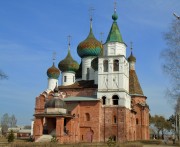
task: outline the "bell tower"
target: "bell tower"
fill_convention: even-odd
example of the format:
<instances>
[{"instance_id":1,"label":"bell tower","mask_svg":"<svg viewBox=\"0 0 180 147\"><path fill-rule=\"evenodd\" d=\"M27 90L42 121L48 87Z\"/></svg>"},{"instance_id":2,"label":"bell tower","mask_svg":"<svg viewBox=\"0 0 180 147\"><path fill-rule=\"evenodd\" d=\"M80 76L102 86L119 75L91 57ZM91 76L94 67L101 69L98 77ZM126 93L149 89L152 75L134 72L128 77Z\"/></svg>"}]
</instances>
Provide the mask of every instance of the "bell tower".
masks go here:
<instances>
[{"instance_id":1,"label":"bell tower","mask_svg":"<svg viewBox=\"0 0 180 147\"><path fill-rule=\"evenodd\" d=\"M123 41L117 22L118 16L116 12L116 8L114 9L114 13L112 16L113 22L109 33L106 41L103 47L104 47L104 51L103 56L99 57L98 68L98 95L97 93L98 98L102 99L104 105L117 105L125 107L130 109L130 104L131 102L129 94L129 64L126 58L126 45Z\"/></svg>"}]
</instances>

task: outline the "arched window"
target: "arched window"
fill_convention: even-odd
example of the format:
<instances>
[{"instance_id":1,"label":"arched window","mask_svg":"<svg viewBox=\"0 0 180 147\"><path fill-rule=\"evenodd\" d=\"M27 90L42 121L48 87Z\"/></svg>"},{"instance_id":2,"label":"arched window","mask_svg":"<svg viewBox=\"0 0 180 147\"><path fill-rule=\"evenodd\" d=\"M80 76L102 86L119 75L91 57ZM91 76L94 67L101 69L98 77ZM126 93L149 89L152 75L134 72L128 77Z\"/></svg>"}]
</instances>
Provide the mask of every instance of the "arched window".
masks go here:
<instances>
[{"instance_id":1,"label":"arched window","mask_svg":"<svg viewBox=\"0 0 180 147\"><path fill-rule=\"evenodd\" d=\"M113 102L113 105L118 105L119 97L116 95L115 94L112 98Z\"/></svg>"},{"instance_id":2,"label":"arched window","mask_svg":"<svg viewBox=\"0 0 180 147\"><path fill-rule=\"evenodd\" d=\"M86 121L90 121L90 114L89 113L85 113L85 119Z\"/></svg>"},{"instance_id":3,"label":"arched window","mask_svg":"<svg viewBox=\"0 0 180 147\"><path fill-rule=\"evenodd\" d=\"M103 95L102 100L103 105L107 104L106 103L106 97L104 96Z\"/></svg>"},{"instance_id":4,"label":"arched window","mask_svg":"<svg viewBox=\"0 0 180 147\"><path fill-rule=\"evenodd\" d=\"M113 63L113 71L119 71L119 60L114 60Z\"/></svg>"},{"instance_id":5,"label":"arched window","mask_svg":"<svg viewBox=\"0 0 180 147\"><path fill-rule=\"evenodd\" d=\"M108 60L104 60L103 63L104 72L108 72Z\"/></svg>"}]
</instances>

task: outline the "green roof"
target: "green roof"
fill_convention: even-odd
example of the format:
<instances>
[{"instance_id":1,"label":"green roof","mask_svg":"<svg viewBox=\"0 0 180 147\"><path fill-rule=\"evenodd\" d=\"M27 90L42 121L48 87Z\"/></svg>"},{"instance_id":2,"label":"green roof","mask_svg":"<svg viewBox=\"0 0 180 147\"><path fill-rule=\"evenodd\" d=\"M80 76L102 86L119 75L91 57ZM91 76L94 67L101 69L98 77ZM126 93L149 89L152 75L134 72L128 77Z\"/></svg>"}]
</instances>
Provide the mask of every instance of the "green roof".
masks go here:
<instances>
[{"instance_id":1,"label":"green roof","mask_svg":"<svg viewBox=\"0 0 180 147\"><path fill-rule=\"evenodd\" d=\"M68 53L65 59L59 62L58 66L61 71L64 72L71 71L75 72L79 69L79 65L72 57L69 49L68 48Z\"/></svg>"},{"instance_id":2,"label":"green roof","mask_svg":"<svg viewBox=\"0 0 180 147\"><path fill-rule=\"evenodd\" d=\"M78 45L77 50L78 55L82 58L84 57L91 56L99 56L99 54L100 54L103 47L102 46L101 42L98 41L95 37L92 30L92 25L91 25L89 34L87 38Z\"/></svg>"},{"instance_id":3,"label":"green roof","mask_svg":"<svg viewBox=\"0 0 180 147\"><path fill-rule=\"evenodd\" d=\"M100 100L95 97L68 97L63 99L65 101L98 101Z\"/></svg>"},{"instance_id":4,"label":"green roof","mask_svg":"<svg viewBox=\"0 0 180 147\"><path fill-rule=\"evenodd\" d=\"M112 17L113 21L114 20L110 30L109 34L107 38L106 43L111 42L117 42L124 43L122 37L118 26L116 21L118 17L116 13L114 13Z\"/></svg>"}]
</instances>

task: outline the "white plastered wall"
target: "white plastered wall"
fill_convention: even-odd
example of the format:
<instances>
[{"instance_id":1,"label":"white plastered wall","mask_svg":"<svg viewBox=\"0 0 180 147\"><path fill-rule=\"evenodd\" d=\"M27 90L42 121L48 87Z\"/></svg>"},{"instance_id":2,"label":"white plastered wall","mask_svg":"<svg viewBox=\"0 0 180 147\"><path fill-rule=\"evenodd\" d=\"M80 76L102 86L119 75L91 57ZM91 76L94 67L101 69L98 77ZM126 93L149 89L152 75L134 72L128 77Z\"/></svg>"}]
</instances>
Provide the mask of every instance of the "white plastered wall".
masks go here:
<instances>
[{"instance_id":1,"label":"white plastered wall","mask_svg":"<svg viewBox=\"0 0 180 147\"><path fill-rule=\"evenodd\" d=\"M48 78L48 90L52 90L53 91L56 86L56 83L58 86L58 79L50 78Z\"/></svg>"},{"instance_id":2,"label":"white plastered wall","mask_svg":"<svg viewBox=\"0 0 180 147\"><path fill-rule=\"evenodd\" d=\"M62 86L73 85L71 84L75 83L75 73L73 72L63 72L62 75Z\"/></svg>"},{"instance_id":3,"label":"white plastered wall","mask_svg":"<svg viewBox=\"0 0 180 147\"><path fill-rule=\"evenodd\" d=\"M92 69L91 64L92 60L96 57L93 57L89 56L91 57L86 57L82 58L82 80L94 80L95 76L94 78L94 72L95 74L94 69ZM88 69L89 67L89 77L87 73Z\"/></svg>"}]
</instances>

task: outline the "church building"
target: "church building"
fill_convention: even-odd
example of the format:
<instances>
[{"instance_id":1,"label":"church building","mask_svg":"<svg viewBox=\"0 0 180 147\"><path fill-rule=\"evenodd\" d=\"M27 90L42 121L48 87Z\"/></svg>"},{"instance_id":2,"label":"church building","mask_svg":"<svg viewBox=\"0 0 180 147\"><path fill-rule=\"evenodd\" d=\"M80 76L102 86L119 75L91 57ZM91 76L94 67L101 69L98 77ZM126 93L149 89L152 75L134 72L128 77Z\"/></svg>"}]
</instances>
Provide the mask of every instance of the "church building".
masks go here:
<instances>
[{"instance_id":1,"label":"church building","mask_svg":"<svg viewBox=\"0 0 180 147\"><path fill-rule=\"evenodd\" d=\"M136 59L132 52L132 46L131 49L131 54L126 58L126 46L119 29L117 22L118 16L115 9L112 18L112 25L106 40L104 44L96 39L93 33L92 22L92 18L90 21L90 30L86 39L77 45L77 52L82 61L79 65L73 58L70 49L70 44L69 42L67 55L64 59L60 61L57 68L54 63L47 71L48 81L48 88L40 94L36 99L35 106L34 118L33 135L36 142L48 136L56 136L56 137L60 143L98 142L106 142L111 137L114 141L121 142L125 141L144 140L149 139L149 108L146 101L147 98L142 91L135 68L136 63ZM58 79L61 73L61 85L58 84Z\"/></svg>"}]
</instances>

